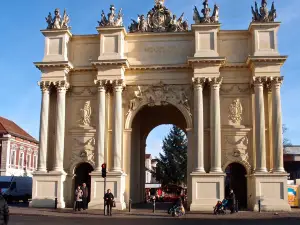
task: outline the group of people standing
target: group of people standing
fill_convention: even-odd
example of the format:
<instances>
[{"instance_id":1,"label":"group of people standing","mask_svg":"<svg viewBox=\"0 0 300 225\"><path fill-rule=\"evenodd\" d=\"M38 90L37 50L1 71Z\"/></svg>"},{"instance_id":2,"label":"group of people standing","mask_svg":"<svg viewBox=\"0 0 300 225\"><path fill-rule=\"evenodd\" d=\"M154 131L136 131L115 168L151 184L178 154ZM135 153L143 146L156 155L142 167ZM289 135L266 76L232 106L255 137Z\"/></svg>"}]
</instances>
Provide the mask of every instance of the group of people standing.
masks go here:
<instances>
[{"instance_id":1,"label":"group of people standing","mask_svg":"<svg viewBox=\"0 0 300 225\"><path fill-rule=\"evenodd\" d=\"M89 191L87 185L86 187L86 183L83 183L81 187L81 185L78 185L75 191L75 197L74 208L72 208L76 211L81 211L81 209L85 210L88 209L88 203Z\"/></svg>"},{"instance_id":2,"label":"group of people standing","mask_svg":"<svg viewBox=\"0 0 300 225\"><path fill-rule=\"evenodd\" d=\"M75 194L74 211L79 211L88 209L88 203L89 191L87 185L86 187L86 183L83 183L81 187L81 185L78 185L75 191ZM104 196L106 211L107 212L106 215L111 216L112 216L112 207L114 207L114 195L112 194L110 189L108 189L106 194Z\"/></svg>"}]
</instances>

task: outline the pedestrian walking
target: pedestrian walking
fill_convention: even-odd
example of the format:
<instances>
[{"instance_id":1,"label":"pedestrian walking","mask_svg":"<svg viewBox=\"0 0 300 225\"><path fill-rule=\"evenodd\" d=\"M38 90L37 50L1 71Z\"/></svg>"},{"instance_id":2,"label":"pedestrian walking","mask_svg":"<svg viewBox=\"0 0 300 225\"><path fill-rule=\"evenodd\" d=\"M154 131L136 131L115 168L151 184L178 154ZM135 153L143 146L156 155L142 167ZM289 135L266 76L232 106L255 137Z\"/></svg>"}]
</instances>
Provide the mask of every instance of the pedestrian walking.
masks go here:
<instances>
[{"instance_id":1,"label":"pedestrian walking","mask_svg":"<svg viewBox=\"0 0 300 225\"><path fill-rule=\"evenodd\" d=\"M231 213L234 213L235 212L235 208L236 202L235 194L231 188L228 199L229 206Z\"/></svg>"},{"instance_id":2,"label":"pedestrian walking","mask_svg":"<svg viewBox=\"0 0 300 225\"><path fill-rule=\"evenodd\" d=\"M82 202L83 190L82 192L81 188L79 184L75 192L75 201L76 199L75 212L76 210L81 211L82 206Z\"/></svg>"},{"instance_id":3,"label":"pedestrian walking","mask_svg":"<svg viewBox=\"0 0 300 225\"><path fill-rule=\"evenodd\" d=\"M113 194L112 194L110 189L108 189L107 192L104 197L105 201L105 204L107 208L107 215L112 216L112 209L114 202L114 198Z\"/></svg>"},{"instance_id":4,"label":"pedestrian walking","mask_svg":"<svg viewBox=\"0 0 300 225\"><path fill-rule=\"evenodd\" d=\"M89 191L87 185L86 187L86 183L83 183L82 186L82 188L81 188L83 192L82 200L82 204L83 210L89 209L88 208L88 203Z\"/></svg>"},{"instance_id":5,"label":"pedestrian walking","mask_svg":"<svg viewBox=\"0 0 300 225\"><path fill-rule=\"evenodd\" d=\"M7 225L9 221L9 209L6 201L2 195L0 193L0 225Z\"/></svg>"}]
</instances>

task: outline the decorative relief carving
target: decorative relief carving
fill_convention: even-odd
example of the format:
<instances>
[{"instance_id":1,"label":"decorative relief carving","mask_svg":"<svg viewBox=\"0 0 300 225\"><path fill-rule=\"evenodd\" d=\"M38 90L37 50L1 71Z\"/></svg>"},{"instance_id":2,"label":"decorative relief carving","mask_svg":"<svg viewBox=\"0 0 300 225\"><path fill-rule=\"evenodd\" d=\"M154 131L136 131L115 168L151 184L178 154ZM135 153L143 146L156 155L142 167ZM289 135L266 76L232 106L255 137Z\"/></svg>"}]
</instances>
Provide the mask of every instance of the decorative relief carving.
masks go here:
<instances>
[{"instance_id":1,"label":"decorative relief carving","mask_svg":"<svg viewBox=\"0 0 300 225\"><path fill-rule=\"evenodd\" d=\"M188 96L190 91L189 88L173 85L166 85L161 82L157 85L145 86L137 86L137 90L133 91L134 96L129 102L129 110L127 115L132 111L136 110L142 103L144 103L151 107L155 106L166 105L171 104L169 103L177 104L181 105L186 108L191 115L190 111L189 100Z\"/></svg>"},{"instance_id":2,"label":"decorative relief carving","mask_svg":"<svg viewBox=\"0 0 300 225\"><path fill-rule=\"evenodd\" d=\"M55 14L53 18L52 17L51 13L49 11L48 17L45 18L47 23L48 24L47 29L68 29L70 28L68 24L69 24L70 20L69 15L68 16L65 9L64 12L63 17L61 17L59 8L55 9L54 14Z\"/></svg>"},{"instance_id":3,"label":"decorative relief carving","mask_svg":"<svg viewBox=\"0 0 300 225\"><path fill-rule=\"evenodd\" d=\"M132 33L137 32L169 32L184 31L188 31L188 22L183 20L184 13L177 19L176 15L172 15L172 14L169 9L167 9L164 5L164 0L155 0L155 6L148 12L147 16L143 15L138 15L138 17L137 21L136 21L132 19L132 23L129 27L129 31Z\"/></svg>"},{"instance_id":4,"label":"decorative relief carving","mask_svg":"<svg viewBox=\"0 0 300 225\"><path fill-rule=\"evenodd\" d=\"M239 162L246 166L249 169L251 169L251 166L248 161L249 158L247 150L248 150L249 142L248 138L246 135L241 137L235 136L226 136L225 139L226 150L225 151L225 157L224 164L227 162Z\"/></svg>"},{"instance_id":5,"label":"decorative relief carving","mask_svg":"<svg viewBox=\"0 0 300 225\"><path fill-rule=\"evenodd\" d=\"M277 16L277 14L274 3L273 1L270 12L267 7L267 2L266 0L262 0L260 9L258 9L258 5L256 1L255 2L255 10L252 5L251 7L253 16L252 19L253 22L274 22Z\"/></svg>"},{"instance_id":6,"label":"decorative relief carving","mask_svg":"<svg viewBox=\"0 0 300 225\"><path fill-rule=\"evenodd\" d=\"M221 85L223 81L223 77L214 77L212 78L208 78L207 80L210 86L215 89L218 88L220 88L220 84Z\"/></svg>"},{"instance_id":7,"label":"decorative relief carving","mask_svg":"<svg viewBox=\"0 0 300 225\"><path fill-rule=\"evenodd\" d=\"M70 164L71 165L75 163L84 162L94 162L94 155L95 143L95 139L93 138L91 138L86 141L82 142L75 138L73 140L72 155L71 159Z\"/></svg>"},{"instance_id":8,"label":"decorative relief carving","mask_svg":"<svg viewBox=\"0 0 300 225\"><path fill-rule=\"evenodd\" d=\"M113 5L111 5L110 9L110 13L108 13L107 18L103 10L102 11L101 17L101 21L98 21L100 27L104 27L108 26L117 27L123 26L123 20L122 7L119 11L117 16L116 18L115 11L115 6Z\"/></svg>"},{"instance_id":9,"label":"decorative relief carving","mask_svg":"<svg viewBox=\"0 0 300 225\"><path fill-rule=\"evenodd\" d=\"M91 116L92 114L91 103L90 101L86 101L83 108L81 110L80 108L81 115L81 119L79 120L80 124L80 126L89 127L91 126Z\"/></svg>"},{"instance_id":10,"label":"decorative relief carving","mask_svg":"<svg viewBox=\"0 0 300 225\"><path fill-rule=\"evenodd\" d=\"M238 99L234 99L232 103L230 104L228 109L229 113L228 117L231 122L235 124L241 124L242 120L243 108L240 99L236 98Z\"/></svg>"},{"instance_id":11,"label":"decorative relief carving","mask_svg":"<svg viewBox=\"0 0 300 225\"><path fill-rule=\"evenodd\" d=\"M66 81L58 81L54 83L56 84L55 85L56 87L58 92L66 92L67 90L70 86L70 84Z\"/></svg>"},{"instance_id":12,"label":"decorative relief carving","mask_svg":"<svg viewBox=\"0 0 300 225\"><path fill-rule=\"evenodd\" d=\"M92 96L96 94L98 92L94 90L96 88L85 87L83 88L79 87L75 87L73 88L72 88L70 93L73 95L78 96Z\"/></svg>"},{"instance_id":13,"label":"decorative relief carving","mask_svg":"<svg viewBox=\"0 0 300 225\"><path fill-rule=\"evenodd\" d=\"M236 92L239 93L249 93L249 92L251 89L249 84L245 85L240 85L234 84L232 85L228 88L226 88L226 85L222 85L221 89L220 90L221 92L225 94L236 93Z\"/></svg>"},{"instance_id":14,"label":"decorative relief carving","mask_svg":"<svg viewBox=\"0 0 300 225\"><path fill-rule=\"evenodd\" d=\"M196 24L203 23L219 23L219 5L218 7L215 3L212 16L210 16L211 9L209 8L208 4L208 0L204 0L203 4L203 8L201 11L201 12L203 15L203 17L201 17L199 12L196 6L194 8L194 13L193 20L194 20Z\"/></svg>"},{"instance_id":15,"label":"decorative relief carving","mask_svg":"<svg viewBox=\"0 0 300 225\"><path fill-rule=\"evenodd\" d=\"M42 92L49 92L50 90L51 82L47 81L40 81L42 82L38 82L38 84L40 87Z\"/></svg>"}]
</instances>

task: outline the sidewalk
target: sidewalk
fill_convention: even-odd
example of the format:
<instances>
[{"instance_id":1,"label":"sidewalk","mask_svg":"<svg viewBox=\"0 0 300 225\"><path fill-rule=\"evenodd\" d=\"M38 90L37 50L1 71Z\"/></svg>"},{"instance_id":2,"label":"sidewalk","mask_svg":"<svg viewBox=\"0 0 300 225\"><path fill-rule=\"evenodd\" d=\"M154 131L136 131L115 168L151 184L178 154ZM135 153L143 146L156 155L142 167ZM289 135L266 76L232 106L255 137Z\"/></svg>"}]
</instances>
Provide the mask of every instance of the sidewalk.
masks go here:
<instances>
[{"instance_id":1,"label":"sidewalk","mask_svg":"<svg viewBox=\"0 0 300 225\"><path fill-rule=\"evenodd\" d=\"M71 209L48 209L28 208L14 207L10 207L10 215L37 216L44 216L67 217L78 217L80 218L88 216L90 218L97 218L108 217L103 215L103 210L89 210L85 211L75 212ZM284 212L276 214L274 213L243 212L233 214L219 215L214 215L211 213L202 213L188 212L183 218L190 219L188 218L215 219L261 219L284 218L300 218L300 209L294 209L290 212ZM134 209L130 212L126 211L113 211L113 215L112 218L160 218L173 218L165 211L160 210L154 213L150 210L140 209Z\"/></svg>"}]
</instances>

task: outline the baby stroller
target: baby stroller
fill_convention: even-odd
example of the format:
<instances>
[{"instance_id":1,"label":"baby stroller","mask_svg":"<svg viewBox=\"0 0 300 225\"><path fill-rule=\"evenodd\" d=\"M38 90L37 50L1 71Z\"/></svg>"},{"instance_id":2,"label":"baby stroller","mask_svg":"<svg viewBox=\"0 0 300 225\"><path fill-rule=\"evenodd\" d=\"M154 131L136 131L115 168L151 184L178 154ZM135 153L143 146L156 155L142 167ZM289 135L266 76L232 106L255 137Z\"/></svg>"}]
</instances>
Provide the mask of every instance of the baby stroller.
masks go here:
<instances>
[{"instance_id":1,"label":"baby stroller","mask_svg":"<svg viewBox=\"0 0 300 225\"><path fill-rule=\"evenodd\" d=\"M169 209L169 214L172 214L172 217L180 217L184 215L185 215L185 210L183 206L183 205L179 206L174 206Z\"/></svg>"},{"instance_id":2,"label":"baby stroller","mask_svg":"<svg viewBox=\"0 0 300 225\"><path fill-rule=\"evenodd\" d=\"M214 213L215 215L220 214L226 214L226 209L228 204L228 200L227 199L223 199L222 203L221 201L218 201L214 208Z\"/></svg>"}]
</instances>

